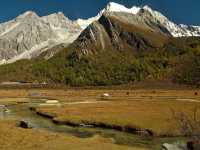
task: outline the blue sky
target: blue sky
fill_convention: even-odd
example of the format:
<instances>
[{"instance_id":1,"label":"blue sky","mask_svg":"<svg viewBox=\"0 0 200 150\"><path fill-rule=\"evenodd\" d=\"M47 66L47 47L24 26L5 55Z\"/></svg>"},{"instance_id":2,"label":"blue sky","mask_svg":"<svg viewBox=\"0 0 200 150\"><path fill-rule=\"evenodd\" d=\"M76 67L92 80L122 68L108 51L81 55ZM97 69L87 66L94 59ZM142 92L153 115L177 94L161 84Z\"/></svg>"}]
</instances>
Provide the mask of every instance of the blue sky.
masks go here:
<instances>
[{"instance_id":1,"label":"blue sky","mask_svg":"<svg viewBox=\"0 0 200 150\"><path fill-rule=\"evenodd\" d=\"M105 7L109 0L1 0L0 11L0 22L3 22L13 18L24 12L28 10L32 10L41 15L45 15L56 12L61 11L65 13L65 15L72 19L81 18L87 18L96 15L101 9ZM112 1L120 3L130 7L134 5L148 5L157 10L161 12L173 21L177 23L191 24L196 25L200 25L200 0L112 0Z\"/></svg>"}]
</instances>

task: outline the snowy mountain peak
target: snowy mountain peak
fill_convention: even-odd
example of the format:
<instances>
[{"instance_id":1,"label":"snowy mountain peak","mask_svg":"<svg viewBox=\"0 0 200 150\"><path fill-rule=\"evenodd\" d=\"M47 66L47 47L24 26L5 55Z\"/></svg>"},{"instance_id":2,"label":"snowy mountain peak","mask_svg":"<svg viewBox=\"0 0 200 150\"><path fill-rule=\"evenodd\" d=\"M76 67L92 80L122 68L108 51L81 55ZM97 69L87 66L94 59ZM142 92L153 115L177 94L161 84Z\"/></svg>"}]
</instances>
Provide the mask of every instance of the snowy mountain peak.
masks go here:
<instances>
[{"instance_id":1,"label":"snowy mountain peak","mask_svg":"<svg viewBox=\"0 0 200 150\"><path fill-rule=\"evenodd\" d=\"M61 16L65 16L63 12L59 11L57 14Z\"/></svg>"},{"instance_id":2,"label":"snowy mountain peak","mask_svg":"<svg viewBox=\"0 0 200 150\"><path fill-rule=\"evenodd\" d=\"M133 6L132 8L127 8L126 6L113 2L109 2L106 7L102 10L100 12L97 16L87 19L79 19L75 22L83 29L84 29L88 26L93 22L98 20L104 13L115 12L123 12L131 14L135 16L140 17L146 18L149 22L153 22L156 24L157 24L165 29L174 37L193 36L200 36L200 27L196 26L180 25L178 25L171 21L165 16L161 13L160 12L153 9L147 5L146 5L142 7Z\"/></svg>"},{"instance_id":3,"label":"snowy mountain peak","mask_svg":"<svg viewBox=\"0 0 200 150\"><path fill-rule=\"evenodd\" d=\"M22 14L24 16L37 15L34 11L27 11Z\"/></svg>"},{"instance_id":4,"label":"snowy mountain peak","mask_svg":"<svg viewBox=\"0 0 200 150\"><path fill-rule=\"evenodd\" d=\"M23 19L28 17L33 18L38 18L39 17L35 12L31 11L26 11L26 12L18 16L17 19Z\"/></svg>"},{"instance_id":5,"label":"snowy mountain peak","mask_svg":"<svg viewBox=\"0 0 200 150\"><path fill-rule=\"evenodd\" d=\"M149 11L153 11L153 9L148 5L144 5L143 8L144 9Z\"/></svg>"},{"instance_id":6,"label":"snowy mountain peak","mask_svg":"<svg viewBox=\"0 0 200 150\"><path fill-rule=\"evenodd\" d=\"M112 12L125 12L135 14L136 14L142 9L139 7L133 6L132 8L128 8L123 5L113 2L112 2L108 3L108 4L105 9L105 11Z\"/></svg>"},{"instance_id":7,"label":"snowy mountain peak","mask_svg":"<svg viewBox=\"0 0 200 150\"><path fill-rule=\"evenodd\" d=\"M36 13L32 11L28 11L22 14L16 18L7 22L0 24L0 63L6 63L13 62L20 59L28 59L38 55L43 51L49 49L49 48L62 43L67 44L71 43L76 40L82 31L95 21L99 20L99 19L103 14L108 15L116 15L121 19L125 18L125 21L130 22L136 25L143 25L148 28L168 35L173 37L194 36L200 36L200 26L178 25L171 21L161 13L158 11L154 10L148 6L140 7L134 6L128 9L126 6L112 2L109 2L107 6L98 13L97 16L87 19L80 19L73 21L69 19L61 12L51 14L47 16L39 17ZM111 13L116 12L118 13Z\"/></svg>"},{"instance_id":8,"label":"snowy mountain peak","mask_svg":"<svg viewBox=\"0 0 200 150\"><path fill-rule=\"evenodd\" d=\"M110 2L104 10L100 12L123 12L135 15L140 17L141 16L145 17L148 16L149 13L150 15L147 19L151 22L153 22L161 26L167 30L168 30L170 34L174 37L193 36L200 36L200 27L198 26L179 25L178 25L171 21L165 16L161 13L160 12L153 9L147 5L146 5L142 7L133 6L132 8L128 8L120 4L118 4L114 2Z\"/></svg>"},{"instance_id":9,"label":"snowy mountain peak","mask_svg":"<svg viewBox=\"0 0 200 150\"><path fill-rule=\"evenodd\" d=\"M35 12L31 11L27 11L16 18L7 22L0 24L0 65L6 63L11 63L21 59L30 59L37 56L44 51L57 45L64 44L68 45L74 41L78 36L82 30L79 25L65 17L63 13L61 12L42 17L39 17Z\"/></svg>"},{"instance_id":10,"label":"snowy mountain peak","mask_svg":"<svg viewBox=\"0 0 200 150\"><path fill-rule=\"evenodd\" d=\"M113 2L109 2L105 8L100 11L97 15L97 16L89 18L90 19L77 19L76 23L77 21L77 25L78 24L80 25L82 29L84 29L93 22L98 20L103 14L107 12L107 13L112 12L124 12L133 14L137 14L141 9L140 7L133 6L132 8L128 8L123 5Z\"/></svg>"},{"instance_id":11,"label":"snowy mountain peak","mask_svg":"<svg viewBox=\"0 0 200 150\"><path fill-rule=\"evenodd\" d=\"M70 21L72 20L70 20L65 16L63 12L56 12L58 13L54 13L47 16L41 17L44 18L49 17L53 18L57 18L66 20Z\"/></svg>"},{"instance_id":12,"label":"snowy mountain peak","mask_svg":"<svg viewBox=\"0 0 200 150\"><path fill-rule=\"evenodd\" d=\"M79 25L75 22L66 17L63 13L64 12L60 12L52 14L51 14L47 16L41 17L42 20L47 23L50 23L50 26L55 29L57 29L61 28L66 30L70 30L70 28L73 28L73 30L76 29L80 30L81 29Z\"/></svg>"}]
</instances>

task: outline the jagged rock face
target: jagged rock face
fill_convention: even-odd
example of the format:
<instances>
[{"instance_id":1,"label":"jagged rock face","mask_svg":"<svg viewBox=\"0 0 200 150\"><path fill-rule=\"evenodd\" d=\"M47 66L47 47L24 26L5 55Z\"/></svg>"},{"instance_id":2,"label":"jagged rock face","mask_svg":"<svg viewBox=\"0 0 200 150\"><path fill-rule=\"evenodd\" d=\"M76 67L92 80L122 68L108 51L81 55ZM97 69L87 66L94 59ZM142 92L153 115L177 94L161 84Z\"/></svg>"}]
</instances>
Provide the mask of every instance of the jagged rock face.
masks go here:
<instances>
[{"instance_id":1,"label":"jagged rock face","mask_svg":"<svg viewBox=\"0 0 200 150\"><path fill-rule=\"evenodd\" d=\"M119 20L123 21L124 23L129 24L135 26L139 26L137 27L143 28L147 30L151 30L153 32L159 32L157 33L166 35L171 36L170 32L163 26L159 24L157 20L153 19L150 13L144 10L142 10L137 13L137 15L133 14L132 14L121 12L113 12L107 13L107 15L112 16L118 19Z\"/></svg>"},{"instance_id":2,"label":"jagged rock face","mask_svg":"<svg viewBox=\"0 0 200 150\"><path fill-rule=\"evenodd\" d=\"M200 36L200 26L193 26L183 25L181 24L179 25L171 21L161 13L157 11L152 9L148 6L140 7L133 6L132 8L126 8L125 6L112 2L110 2L106 7L106 8L101 11L100 12L96 17L93 17L86 20L80 19L77 20L77 23L85 29L85 28L93 22L98 20L103 14L108 13L121 13L121 14L123 18L123 16L122 14L126 14L123 19L125 19L125 17L127 17L126 21L130 23L131 22L137 24L141 24L141 23L147 27L153 28L156 29L161 30L161 32L166 32L164 33L169 34L173 37L181 37L196 36Z\"/></svg>"},{"instance_id":3,"label":"jagged rock face","mask_svg":"<svg viewBox=\"0 0 200 150\"><path fill-rule=\"evenodd\" d=\"M48 49L48 50L43 52L39 55L35 55L34 57L40 57L46 59L44 60L49 60L51 58L56 54L61 51L68 46L64 44L59 44L61 45L57 45L53 47Z\"/></svg>"},{"instance_id":4,"label":"jagged rock face","mask_svg":"<svg viewBox=\"0 0 200 150\"><path fill-rule=\"evenodd\" d=\"M22 53L23 51L31 49L33 46L38 45L44 41L46 41L49 39L56 37L56 34L54 34L50 27L41 20L40 19L36 14L32 13L29 13L22 16L19 16L15 21L15 27L12 27L14 26L9 24L7 25L11 27L9 28L14 28L9 32L0 32L0 48L9 51L14 51L17 53Z\"/></svg>"},{"instance_id":5,"label":"jagged rock face","mask_svg":"<svg viewBox=\"0 0 200 150\"><path fill-rule=\"evenodd\" d=\"M63 43L70 43L75 40L82 30L78 25L74 23L63 15L62 13L54 14L47 16L43 17L39 17L36 13L30 11L21 15L15 19L5 23L0 24L0 60L1 64L6 63L11 63L16 61L20 59L29 59L33 57L37 56L44 51L50 48Z\"/></svg>"},{"instance_id":6,"label":"jagged rock face","mask_svg":"<svg viewBox=\"0 0 200 150\"><path fill-rule=\"evenodd\" d=\"M55 28L63 28L68 27L68 28L72 26L72 25L77 26L78 29L78 25L74 23L74 22L70 20L66 17L64 15L62 12L60 12L46 16L42 17L42 18L45 22L51 24L49 25Z\"/></svg>"},{"instance_id":7,"label":"jagged rock face","mask_svg":"<svg viewBox=\"0 0 200 150\"><path fill-rule=\"evenodd\" d=\"M69 43L73 42L74 39L76 39L82 30L80 26L77 23L70 20L66 17L65 16L62 12L57 13L53 14L52 14L48 16L42 17L42 19L45 23L49 24L52 29L56 32L60 39L66 40Z\"/></svg>"},{"instance_id":8,"label":"jagged rock face","mask_svg":"<svg viewBox=\"0 0 200 150\"><path fill-rule=\"evenodd\" d=\"M92 54L97 52L100 50L110 49L121 50L130 49L136 51L140 50L155 49L162 47L167 39L171 38L187 36L200 36L200 27L194 26L178 25L172 22L166 17L157 11L153 10L147 6L141 7L143 8L137 7L127 8L124 6L114 3L109 3L107 7L100 12L96 17L91 18L94 22L87 27L82 33L76 41L75 44L77 47L77 49L81 49L81 55Z\"/></svg>"},{"instance_id":9,"label":"jagged rock face","mask_svg":"<svg viewBox=\"0 0 200 150\"><path fill-rule=\"evenodd\" d=\"M130 49L130 50L134 51L150 49L161 47L164 43L166 39L168 39L170 35L168 32L166 33L146 25L145 21L140 19L140 23L135 23L134 19L130 21L126 21L129 14L123 13L114 13L104 14L100 19L92 24L82 32L78 39L75 41L75 45L78 47L76 48L81 50L81 55L83 55L92 54L98 52L100 50L106 50L110 49L119 50L121 51Z\"/></svg>"},{"instance_id":10,"label":"jagged rock face","mask_svg":"<svg viewBox=\"0 0 200 150\"><path fill-rule=\"evenodd\" d=\"M129 49L134 51L152 49L156 49L163 46L166 40L170 38L186 36L198 36L200 27L189 26L177 25L160 13L154 10L147 6L142 7L144 8L134 7L129 9L121 5L113 3L109 3L108 6L97 15L96 18L92 18L94 22L91 24L84 30L74 44L82 51L79 55L93 54L101 50L111 49L120 50L125 50Z\"/></svg>"},{"instance_id":11,"label":"jagged rock face","mask_svg":"<svg viewBox=\"0 0 200 150\"><path fill-rule=\"evenodd\" d=\"M169 19L159 12L154 10L147 6L145 6L139 11L138 16L142 16L142 18L146 18L145 19L149 25L152 25L152 23L159 27L161 27L161 29L165 29L162 31L170 33L171 36L174 37L179 37L196 36L200 36L199 32L200 28L200 27L189 26L179 25L178 25L171 21Z\"/></svg>"}]
</instances>

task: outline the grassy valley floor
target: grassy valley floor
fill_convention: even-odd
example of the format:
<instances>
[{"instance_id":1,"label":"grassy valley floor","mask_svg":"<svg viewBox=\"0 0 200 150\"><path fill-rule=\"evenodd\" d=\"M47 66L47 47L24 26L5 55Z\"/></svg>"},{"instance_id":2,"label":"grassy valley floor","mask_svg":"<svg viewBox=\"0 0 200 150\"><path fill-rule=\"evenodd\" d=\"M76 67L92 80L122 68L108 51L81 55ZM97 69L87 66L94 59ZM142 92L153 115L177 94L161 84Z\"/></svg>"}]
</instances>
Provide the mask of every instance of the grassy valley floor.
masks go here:
<instances>
[{"instance_id":1,"label":"grassy valley floor","mask_svg":"<svg viewBox=\"0 0 200 150\"><path fill-rule=\"evenodd\" d=\"M183 113L187 116L192 120L195 108L200 107L200 101L189 98L183 99L179 98L175 100L168 99L164 100L158 97L159 100L154 100L154 98L150 98L149 100L145 100L141 99L129 101L106 101L79 103L74 103L65 104L60 107L41 107L37 109L38 114L45 116L52 117L55 123L76 126L84 124L88 125L92 125L98 127L115 129L117 130L141 134L147 134L157 136L181 136L185 134L182 128L180 120L177 117Z\"/></svg>"},{"instance_id":2,"label":"grassy valley floor","mask_svg":"<svg viewBox=\"0 0 200 150\"><path fill-rule=\"evenodd\" d=\"M126 132L132 131L132 129L147 129L152 132L154 137L159 137L184 136L182 125L177 118L183 114L192 121L195 113L196 119L199 120L200 106L200 90L192 89L178 89L174 90L158 89L6 89L8 90L2 89L0 92L0 104L17 103L9 100L9 97L17 98L17 102L21 103L28 101L28 98L36 99L40 98L54 100L58 100L61 105L51 106L41 106L36 108L36 111L41 114L49 116L57 123L69 123L77 125L84 124L92 124L98 127L104 126L105 127L111 127L127 129ZM112 143L113 141L109 138L104 138L100 136L95 136L91 138L82 139L76 137L42 131L34 129L25 130L17 127L14 122L2 120L0 123L0 141L1 149L11 150L14 146L16 150L31 149L43 150L48 149L49 150L76 149L130 149L141 150L149 148L139 148L116 145ZM110 96L106 98L101 96L107 92ZM159 149L162 143L159 143L157 150ZM143 133L139 132L144 136Z\"/></svg>"}]
</instances>

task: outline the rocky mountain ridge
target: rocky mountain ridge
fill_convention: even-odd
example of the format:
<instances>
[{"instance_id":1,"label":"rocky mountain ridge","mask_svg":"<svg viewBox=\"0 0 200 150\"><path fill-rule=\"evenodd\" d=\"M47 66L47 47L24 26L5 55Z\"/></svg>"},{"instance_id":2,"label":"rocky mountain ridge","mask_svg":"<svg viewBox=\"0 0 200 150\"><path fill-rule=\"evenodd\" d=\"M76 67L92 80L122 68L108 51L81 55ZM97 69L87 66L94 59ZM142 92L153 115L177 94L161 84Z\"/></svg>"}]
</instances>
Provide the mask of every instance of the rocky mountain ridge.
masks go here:
<instances>
[{"instance_id":1,"label":"rocky mountain ridge","mask_svg":"<svg viewBox=\"0 0 200 150\"><path fill-rule=\"evenodd\" d=\"M41 17L34 12L28 11L14 19L5 23L0 24L0 64L12 63L18 60L25 59L30 59L38 56L42 53L49 50L51 51L51 56L52 58L57 51L53 52L54 47L67 47L71 43L80 39L88 35L94 39L94 38L98 32L98 38L100 43L104 49L106 45L104 40L104 43L102 38L109 39L110 42L109 36L105 37L108 32L107 26L102 26L102 18L106 16L117 19L119 22L127 24L133 28L131 32L140 31L138 27L144 31L150 31L154 33L159 34L166 36L177 37L200 36L200 26L179 25L175 24L166 17L159 12L154 10L147 6L141 7L136 7L128 8L122 5L112 2L111 2L96 16L85 20L83 19L79 19L73 21L69 19L61 12L56 13ZM133 36L128 33L122 33L129 37L125 37L129 44L132 43L132 45L139 45L137 41L133 40ZM112 36L117 39L117 31L114 31ZM145 39L139 38L143 43L145 43ZM118 48L123 47L122 40L121 42L122 46L118 44ZM79 44L82 45L84 40ZM84 52L86 50L82 47ZM105 30L107 33L105 34Z\"/></svg>"},{"instance_id":2,"label":"rocky mountain ridge","mask_svg":"<svg viewBox=\"0 0 200 150\"><path fill-rule=\"evenodd\" d=\"M38 56L43 52L57 45L62 44L69 44L73 42L78 36L82 30L79 25L66 18L63 13L52 14L52 15L41 17L39 17L35 12L29 11L6 23L0 24L0 64L11 63L21 59L30 59Z\"/></svg>"},{"instance_id":3,"label":"rocky mountain ridge","mask_svg":"<svg viewBox=\"0 0 200 150\"><path fill-rule=\"evenodd\" d=\"M120 4L118 4L114 2L109 2L106 7L102 10L100 12L97 16L84 20L82 19L78 19L77 22L80 26L84 29L93 22L98 20L104 13L118 12L132 14L133 16L137 16L140 17L141 12L145 11L149 13L151 18L149 18L149 21L153 20L155 23L155 21L159 24L163 26L170 32L173 37L177 37L196 36L200 36L200 26L186 25L180 24L180 25L175 23L171 21L165 16L161 13L153 9L146 5L142 7L132 6L134 7L128 8Z\"/></svg>"}]
</instances>

